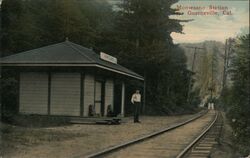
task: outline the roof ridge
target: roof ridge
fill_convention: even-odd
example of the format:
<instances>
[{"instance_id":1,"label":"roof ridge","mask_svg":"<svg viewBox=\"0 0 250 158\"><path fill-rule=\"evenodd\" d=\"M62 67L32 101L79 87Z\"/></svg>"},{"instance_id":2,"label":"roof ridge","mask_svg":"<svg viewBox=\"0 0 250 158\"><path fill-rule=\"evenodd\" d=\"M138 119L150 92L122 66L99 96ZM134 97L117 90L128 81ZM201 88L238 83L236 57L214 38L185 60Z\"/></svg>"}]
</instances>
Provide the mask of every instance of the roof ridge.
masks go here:
<instances>
[{"instance_id":1,"label":"roof ridge","mask_svg":"<svg viewBox=\"0 0 250 158\"><path fill-rule=\"evenodd\" d=\"M87 58L93 62L95 62L93 59L86 55L82 53L81 52L80 50L72 45L71 42L67 41L63 42L65 43L70 46L70 47L78 52L78 53Z\"/></svg>"}]
</instances>

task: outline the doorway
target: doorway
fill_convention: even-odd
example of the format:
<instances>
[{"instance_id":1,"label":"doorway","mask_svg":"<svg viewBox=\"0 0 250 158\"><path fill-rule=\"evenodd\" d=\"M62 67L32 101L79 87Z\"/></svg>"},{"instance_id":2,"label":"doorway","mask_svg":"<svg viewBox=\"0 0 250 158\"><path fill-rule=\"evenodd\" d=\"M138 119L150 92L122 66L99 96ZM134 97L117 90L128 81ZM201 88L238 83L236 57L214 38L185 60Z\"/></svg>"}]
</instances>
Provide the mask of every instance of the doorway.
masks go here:
<instances>
[{"instance_id":1,"label":"doorway","mask_svg":"<svg viewBox=\"0 0 250 158\"><path fill-rule=\"evenodd\" d=\"M114 114L117 115L121 113L121 99L122 93L121 95L122 88L122 84L120 83L115 83L114 88Z\"/></svg>"},{"instance_id":2,"label":"doorway","mask_svg":"<svg viewBox=\"0 0 250 158\"><path fill-rule=\"evenodd\" d=\"M95 94L94 105L95 113L98 117L98 115L100 116L104 116L104 108L105 110L104 106L105 90L105 83L102 81L95 81Z\"/></svg>"}]
</instances>

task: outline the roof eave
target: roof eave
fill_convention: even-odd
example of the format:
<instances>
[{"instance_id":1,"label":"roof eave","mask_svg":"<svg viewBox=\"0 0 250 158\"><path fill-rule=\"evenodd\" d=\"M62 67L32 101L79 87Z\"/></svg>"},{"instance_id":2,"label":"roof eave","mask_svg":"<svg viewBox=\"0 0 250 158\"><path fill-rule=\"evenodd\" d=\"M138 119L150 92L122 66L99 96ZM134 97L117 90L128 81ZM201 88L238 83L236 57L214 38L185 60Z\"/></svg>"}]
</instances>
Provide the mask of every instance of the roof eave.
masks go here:
<instances>
[{"instance_id":1,"label":"roof eave","mask_svg":"<svg viewBox=\"0 0 250 158\"><path fill-rule=\"evenodd\" d=\"M91 64L93 63L88 64L72 63L13 63L7 62L1 63L0 61L0 66L9 66L13 67L18 66L16 67L23 66L61 66L78 67L96 67L110 71L117 73L134 78L139 80L144 81L144 79L143 77L139 75L135 75L128 73L115 69L102 65L98 64Z\"/></svg>"}]
</instances>

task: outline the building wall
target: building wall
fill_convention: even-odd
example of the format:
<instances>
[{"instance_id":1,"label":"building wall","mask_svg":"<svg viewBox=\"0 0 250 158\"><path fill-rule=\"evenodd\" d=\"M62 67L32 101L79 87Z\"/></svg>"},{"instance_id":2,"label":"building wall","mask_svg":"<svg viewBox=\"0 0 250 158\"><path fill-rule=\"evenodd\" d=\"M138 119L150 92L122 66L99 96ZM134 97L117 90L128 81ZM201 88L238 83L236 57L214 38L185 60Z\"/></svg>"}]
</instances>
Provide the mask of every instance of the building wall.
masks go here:
<instances>
[{"instance_id":1,"label":"building wall","mask_svg":"<svg viewBox=\"0 0 250 158\"><path fill-rule=\"evenodd\" d=\"M84 84L84 94L83 92L84 96L84 116L88 116L89 105L94 105L94 94L95 80L93 75L89 75L87 74L85 75Z\"/></svg>"},{"instance_id":2,"label":"building wall","mask_svg":"<svg viewBox=\"0 0 250 158\"><path fill-rule=\"evenodd\" d=\"M51 76L51 105L50 103L51 111L51 115L63 115L76 116L80 116L80 73L52 73Z\"/></svg>"},{"instance_id":3,"label":"building wall","mask_svg":"<svg viewBox=\"0 0 250 158\"><path fill-rule=\"evenodd\" d=\"M108 105L111 105L113 110L114 108L114 104L113 106L114 102L114 81L111 79L107 79L105 83L105 113L103 114L107 115L107 109Z\"/></svg>"},{"instance_id":4,"label":"building wall","mask_svg":"<svg viewBox=\"0 0 250 158\"><path fill-rule=\"evenodd\" d=\"M55 115L80 116L80 108L81 80L80 82L81 77L80 73L51 73L50 108L50 115ZM44 72L24 72L20 74L20 98L19 102L20 104L19 109L20 113L33 114L41 114L48 115L48 105L49 77L48 73ZM82 95L83 103L83 116L88 116L89 104L94 105L95 98L95 79L94 75L86 74L85 75L82 87L83 91ZM111 105L113 110L114 98L114 81L111 79L107 79L105 83L105 101L104 105L105 107L104 111L104 115L107 115L107 106Z\"/></svg>"},{"instance_id":5,"label":"building wall","mask_svg":"<svg viewBox=\"0 0 250 158\"><path fill-rule=\"evenodd\" d=\"M22 72L24 73L20 73L20 89L19 94L20 92L19 99L19 111L20 113L29 114L47 114L48 110L48 83L48 74L46 73L34 73L30 72L30 73L25 72L27 73Z\"/></svg>"}]
</instances>

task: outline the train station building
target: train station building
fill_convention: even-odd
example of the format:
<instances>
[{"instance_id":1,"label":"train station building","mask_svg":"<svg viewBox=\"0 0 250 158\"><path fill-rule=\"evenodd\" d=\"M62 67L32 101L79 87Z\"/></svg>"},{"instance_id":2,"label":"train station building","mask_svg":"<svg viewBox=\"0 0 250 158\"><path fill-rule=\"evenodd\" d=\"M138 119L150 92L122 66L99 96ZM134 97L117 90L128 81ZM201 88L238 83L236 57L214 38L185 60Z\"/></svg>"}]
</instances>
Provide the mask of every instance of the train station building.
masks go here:
<instances>
[{"instance_id":1,"label":"train station building","mask_svg":"<svg viewBox=\"0 0 250 158\"><path fill-rule=\"evenodd\" d=\"M33 114L59 116L69 116L88 117L90 114L90 106L94 112L95 116L106 116L109 107L114 110L115 108L122 116L124 115L125 97L125 85L126 81L131 80L144 81L143 77L132 71L118 64L116 58L104 53L97 54L92 50L67 40L63 42L27 51L1 58L0 62L3 68L14 69L18 74L18 109L20 114ZM117 95L116 87L118 85L119 93L121 95Z\"/></svg>"}]
</instances>

